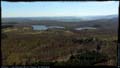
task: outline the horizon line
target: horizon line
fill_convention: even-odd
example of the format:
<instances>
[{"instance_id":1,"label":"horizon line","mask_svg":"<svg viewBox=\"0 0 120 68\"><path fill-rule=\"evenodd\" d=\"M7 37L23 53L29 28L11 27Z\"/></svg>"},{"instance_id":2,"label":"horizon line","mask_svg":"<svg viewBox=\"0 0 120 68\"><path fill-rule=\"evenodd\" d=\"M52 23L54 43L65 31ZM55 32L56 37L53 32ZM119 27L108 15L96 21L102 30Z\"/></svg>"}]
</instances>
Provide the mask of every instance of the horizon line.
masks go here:
<instances>
[{"instance_id":1,"label":"horizon line","mask_svg":"<svg viewBox=\"0 0 120 68\"><path fill-rule=\"evenodd\" d=\"M24 17L20 17L22 16L16 17L1 17L4 18L26 18L39 17L86 17L99 16L110 16L114 15L118 16L118 14L112 14L108 15L96 15L84 16L32 16L26 17L28 16Z\"/></svg>"}]
</instances>

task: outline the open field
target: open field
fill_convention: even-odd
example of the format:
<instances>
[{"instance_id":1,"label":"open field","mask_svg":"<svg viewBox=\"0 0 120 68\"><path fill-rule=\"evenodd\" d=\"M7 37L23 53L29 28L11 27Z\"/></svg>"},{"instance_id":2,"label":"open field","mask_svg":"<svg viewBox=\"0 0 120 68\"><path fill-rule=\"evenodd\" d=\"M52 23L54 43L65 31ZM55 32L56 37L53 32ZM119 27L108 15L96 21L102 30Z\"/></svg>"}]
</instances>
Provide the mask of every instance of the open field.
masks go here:
<instances>
[{"instance_id":1,"label":"open field","mask_svg":"<svg viewBox=\"0 0 120 68\"><path fill-rule=\"evenodd\" d=\"M103 65L116 66L117 64L117 48L118 28L118 17L117 15L109 16L97 17L99 19L94 19L95 17L93 19L89 20L88 21L86 17L85 20L81 20L81 19L79 16L78 18L74 17L60 17L56 18L52 17L34 18L4 18L2 21L2 46L1 45L2 51L2 57L3 65L50 65L59 66L59 65L63 66L63 65L67 66L71 65L75 66L77 65L81 66L88 65L88 66L93 65ZM47 29L45 30L34 30L32 26L34 25L42 25L42 29ZM94 29L90 29L78 30L74 30L77 28L82 28L89 27L96 28ZM48 29L46 28L50 27L53 29ZM58 28L52 28L54 27L60 27ZM62 27L62 29L58 29L61 27Z\"/></svg>"},{"instance_id":2,"label":"open field","mask_svg":"<svg viewBox=\"0 0 120 68\"><path fill-rule=\"evenodd\" d=\"M80 31L70 30L54 30L38 31L34 31L30 29L24 30L18 28L16 31L14 28L6 28L2 30L2 44L1 49L2 47L2 53L3 65L43 65L47 65L51 64L56 65L116 65L117 63L117 32L116 32L113 30L106 29L106 30L84 30ZM70 58L73 57L75 58ZM86 59L83 59L84 58Z\"/></svg>"}]
</instances>

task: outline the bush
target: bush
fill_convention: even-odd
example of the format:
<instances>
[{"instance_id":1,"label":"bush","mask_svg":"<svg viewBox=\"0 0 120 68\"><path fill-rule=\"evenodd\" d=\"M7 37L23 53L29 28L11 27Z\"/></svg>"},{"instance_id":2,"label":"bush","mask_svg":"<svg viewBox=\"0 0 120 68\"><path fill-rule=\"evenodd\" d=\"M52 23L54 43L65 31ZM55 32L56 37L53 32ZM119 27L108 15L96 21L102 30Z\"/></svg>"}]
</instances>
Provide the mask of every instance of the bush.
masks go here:
<instances>
[{"instance_id":1,"label":"bush","mask_svg":"<svg viewBox=\"0 0 120 68\"><path fill-rule=\"evenodd\" d=\"M33 62L32 65L45 65L43 66L48 65L52 65L52 62L43 62L39 61L37 62Z\"/></svg>"},{"instance_id":2,"label":"bush","mask_svg":"<svg viewBox=\"0 0 120 68\"><path fill-rule=\"evenodd\" d=\"M93 65L97 63L107 61L107 57L108 58L105 54L99 53L95 51L90 51L92 52L87 51L84 53L78 54L74 56L72 55L68 61L67 60L67 64L72 65L89 65L87 66Z\"/></svg>"},{"instance_id":3,"label":"bush","mask_svg":"<svg viewBox=\"0 0 120 68\"><path fill-rule=\"evenodd\" d=\"M7 35L4 33L1 34L1 39L3 39L7 38Z\"/></svg>"}]
</instances>

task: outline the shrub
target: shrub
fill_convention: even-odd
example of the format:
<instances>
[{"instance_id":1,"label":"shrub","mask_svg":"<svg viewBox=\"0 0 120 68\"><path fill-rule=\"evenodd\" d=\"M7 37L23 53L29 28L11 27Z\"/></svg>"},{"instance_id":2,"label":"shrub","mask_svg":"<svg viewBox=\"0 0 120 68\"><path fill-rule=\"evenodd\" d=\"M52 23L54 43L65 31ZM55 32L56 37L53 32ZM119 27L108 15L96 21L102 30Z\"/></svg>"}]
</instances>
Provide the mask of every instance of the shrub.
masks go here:
<instances>
[{"instance_id":1,"label":"shrub","mask_svg":"<svg viewBox=\"0 0 120 68\"><path fill-rule=\"evenodd\" d=\"M67 62L67 64L72 65L90 65L88 66L93 65L97 63L107 61L107 57L108 58L105 54L99 53L95 51L91 51L90 53L90 51L86 51L85 53L78 54L73 56L73 54Z\"/></svg>"}]
</instances>

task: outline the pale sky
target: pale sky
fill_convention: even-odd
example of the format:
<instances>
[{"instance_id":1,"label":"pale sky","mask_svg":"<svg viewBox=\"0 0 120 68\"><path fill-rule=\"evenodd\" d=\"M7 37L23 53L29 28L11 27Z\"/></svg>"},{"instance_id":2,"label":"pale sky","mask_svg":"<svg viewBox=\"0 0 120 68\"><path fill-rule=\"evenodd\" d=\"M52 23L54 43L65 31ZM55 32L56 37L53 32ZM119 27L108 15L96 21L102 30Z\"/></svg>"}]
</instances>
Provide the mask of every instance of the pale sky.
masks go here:
<instances>
[{"instance_id":1,"label":"pale sky","mask_svg":"<svg viewBox=\"0 0 120 68\"><path fill-rule=\"evenodd\" d=\"M51 2L6 2L2 1L1 3L2 9L2 17L39 17L44 16L42 17L51 16L89 16L104 15L114 15L118 14L119 1L110 1L96 2L98 1L87 2L75 1L77 2L73 1L75 2L64 1L63 3L63 1L53 2L55 1Z\"/></svg>"}]
</instances>

